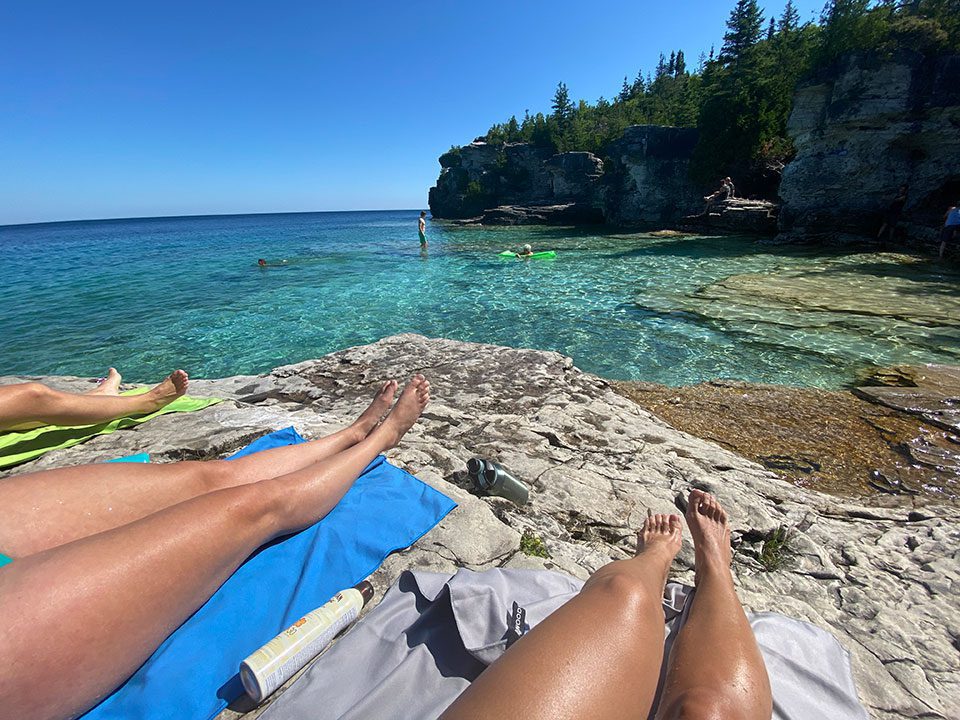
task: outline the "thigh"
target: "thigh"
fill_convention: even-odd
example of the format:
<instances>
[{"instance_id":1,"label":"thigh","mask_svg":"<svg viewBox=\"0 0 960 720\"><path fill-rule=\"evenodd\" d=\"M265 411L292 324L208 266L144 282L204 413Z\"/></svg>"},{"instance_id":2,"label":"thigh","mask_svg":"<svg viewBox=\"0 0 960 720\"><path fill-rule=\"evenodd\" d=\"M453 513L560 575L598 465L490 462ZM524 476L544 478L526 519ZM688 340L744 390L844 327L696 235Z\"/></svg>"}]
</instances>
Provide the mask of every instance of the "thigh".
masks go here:
<instances>
[{"instance_id":1,"label":"thigh","mask_svg":"<svg viewBox=\"0 0 960 720\"><path fill-rule=\"evenodd\" d=\"M15 476L0 481L0 551L14 557L22 557L126 524L211 490L216 486L211 480L215 467L222 465L220 461L200 462L189 461L163 464L103 463L42 471Z\"/></svg>"}]
</instances>

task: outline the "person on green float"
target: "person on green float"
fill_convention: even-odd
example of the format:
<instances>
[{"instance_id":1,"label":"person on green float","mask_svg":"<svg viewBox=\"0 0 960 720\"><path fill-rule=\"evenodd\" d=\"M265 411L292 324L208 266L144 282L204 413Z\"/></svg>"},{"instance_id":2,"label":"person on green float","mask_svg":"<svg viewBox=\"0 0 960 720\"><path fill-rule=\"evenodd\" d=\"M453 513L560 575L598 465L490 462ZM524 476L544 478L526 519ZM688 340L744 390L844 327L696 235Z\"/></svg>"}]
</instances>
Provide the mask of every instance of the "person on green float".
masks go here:
<instances>
[{"instance_id":1,"label":"person on green float","mask_svg":"<svg viewBox=\"0 0 960 720\"><path fill-rule=\"evenodd\" d=\"M425 211L421 211L418 223L418 231L420 243L421 247L427 247L427 241L425 233L425 223L426 213Z\"/></svg>"},{"instance_id":2,"label":"person on green float","mask_svg":"<svg viewBox=\"0 0 960 720\"><path fill-rule=\"evenodd\" d=\"M517 258L530 258L533 254L532 248L530 244L525 244L520 252L516 254Z\"/></svg>"}]
</instances>

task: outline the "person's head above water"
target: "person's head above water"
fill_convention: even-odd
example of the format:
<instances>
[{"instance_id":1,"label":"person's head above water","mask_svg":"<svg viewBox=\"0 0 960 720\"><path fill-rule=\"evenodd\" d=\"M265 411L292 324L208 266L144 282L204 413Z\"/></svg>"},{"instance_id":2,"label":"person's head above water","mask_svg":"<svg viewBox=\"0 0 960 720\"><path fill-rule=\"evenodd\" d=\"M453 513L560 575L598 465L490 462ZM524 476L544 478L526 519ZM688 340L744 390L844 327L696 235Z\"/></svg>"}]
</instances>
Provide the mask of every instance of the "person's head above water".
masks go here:
<instances>
[{"instance_id":1,"label":"person's head above water","mask_svg":"<svg viewBox=\"0 0 960 720\"><path fill-rule=\"evenodd\" d=\"M259 267L266 267L267 263L265 259L261 258L257 260Z\"/></svg>"},{"instance_id":2,"label":"person's head above water","mask_svg":"<svg viewBox=\"0 0 960 720\"><path fill-rule=\"evenodd\" d=\"M424 218L426 216L426 212L425 211L421 211L420 216L422 218Z\"/></svg>"}]
</instances>

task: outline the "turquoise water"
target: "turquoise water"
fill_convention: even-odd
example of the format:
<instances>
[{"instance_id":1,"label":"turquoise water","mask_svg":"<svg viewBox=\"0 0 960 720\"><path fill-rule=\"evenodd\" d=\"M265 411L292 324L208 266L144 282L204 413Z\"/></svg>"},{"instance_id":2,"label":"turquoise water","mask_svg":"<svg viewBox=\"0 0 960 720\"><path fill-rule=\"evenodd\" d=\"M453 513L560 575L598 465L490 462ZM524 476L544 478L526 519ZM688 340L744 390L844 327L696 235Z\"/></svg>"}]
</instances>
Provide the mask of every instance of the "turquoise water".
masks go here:
<instances>
[{"instance_id":1,"label":"turquoise water","mask_svg":"<svg viewBox=\"0 0 960 720\"><path fill-rule=\"evenodd\" d=\"M929 361L960 362L960 332L947 313L939 319L921 306L915 315L869 308L837 313L790 299L773 302L715 284L736 276L757 276L764 287L780 277L840 277L839 290L855 298L883 283L888 272L895 272L898 284L894 299L940 293L949 311L957 299L960 277L931 263L904 264L875 256L855 260L794 250L763 250L748 238L659 238L646 235L610 235L551 228L462 229L431 222L429 252L419 252L414 211L119 220L0 227L0 242L6 279L0 290L0 373L101 375L107 365L116 365L129 380L153 380L179 366L200 378L259 372L400 332L560 351L573 357L580 368L612 378L683 384L721 377L807 386L838 387L850 383L858 370L871 364ZM556 260L524 261L497 258L496 252L525 243L559 252ZM259 269L258 257L287 265ZM823 298L822 288L811 289L812 302Z\"/></svg>"}]
</instances>

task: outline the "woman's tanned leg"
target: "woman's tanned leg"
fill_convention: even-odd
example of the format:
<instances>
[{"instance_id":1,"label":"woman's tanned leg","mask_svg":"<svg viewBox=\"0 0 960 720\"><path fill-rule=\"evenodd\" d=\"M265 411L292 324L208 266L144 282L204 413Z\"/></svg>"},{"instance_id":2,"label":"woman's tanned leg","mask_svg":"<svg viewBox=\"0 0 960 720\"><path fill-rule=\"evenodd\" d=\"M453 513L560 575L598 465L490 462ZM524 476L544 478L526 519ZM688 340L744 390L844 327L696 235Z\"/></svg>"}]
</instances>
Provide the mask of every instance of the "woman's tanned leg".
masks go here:
<instances>
[{"instance_id":1,"label":"woman's tanned leg","mask_svg":"<svg viewBox=\"0 0 960 720\"><path fill-rule=\"evenodd\" d=\"M358 443L339 454L288 475L202 495L120 527L15 560L0 572L0 654L5 672L0 673L0 706L5 714L23 720L76 717L108 693L136 669L179 624L200 606L254 549L273 538L308 526L328 514L375 455L395 445L419 416L429 397L429 385L420 378L410 383L384 423ZM37 628L56 629L55 642L37 642Z\"/></svg>"},{"instance_id":2,"label":"woman's tanned leg","mask_svg":"<svg viewBox=\"0 0 960 720\"><path fill-rule=\"evenodd\" d=\"M731 556L730 535L726 514L714 497L695 489L690 495L686 517L695 545L696 591L687 621L678 634L671 651L666 679L656 720L769 720L772 715L771 691L765 666L753 633L736 593L730 569Z\"/></svg>"},{"instance_id":3,"label":"woman's tanned leg","mask_svg":"<svg viewBox=\"0 0 960 720\"><path fill-rule=\"evenodd\" d=\"M595 572L577 595L518 641L495 662L449 707L442 717L448 720L491 718L514 718L554 720L587 718L637 720L646 718L654 698L662 659L664 632L664 617L661 601L668 570L681 542L681 525L679 516L656 515L645 521L636 558L612 563Z\"/></svg>"},{"instance_id":4,"label":"woman's tanned leg","mask_svg":"<svg viewBox=\"0 0 960 720\"><path fill-rule=\"evenodd\" d=\"M177 370L148 392L138 395L123 396L103 393L76 394L55 390L39 383L25 383L0 387L0 431L23 430L50 424L68 426L78 426L96 424L131 415L143 414L159 410L186 392L188 384L188 375L182 370Z\"/></svg>"},{"instance_id":5,"label":"woman's tanned leg","mask_svg":"<svg viewBox=\"0 0 960 720\"><path fill-rule=\"evenodd\" d=\"M43 471L8 478L0 484L0 508L4 508L4 521L0 528L0 551L14 558L28 555L129 523L165 508L212 491L246 484L290 473L342 452L365 438L388 409L398 385L392 380L383 384L369 407L351 426L332 435L306 443L262 451L231 461L193 461L157 464L104 463ZM418 387L421 381L415 378L413 386Z\"/></svg>"}]
</instances>

